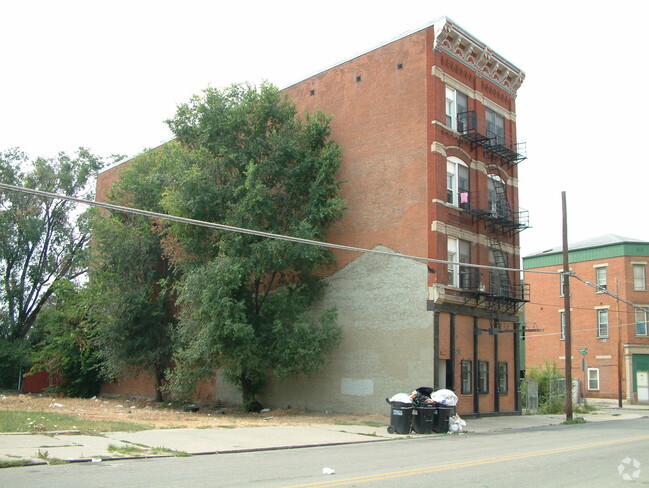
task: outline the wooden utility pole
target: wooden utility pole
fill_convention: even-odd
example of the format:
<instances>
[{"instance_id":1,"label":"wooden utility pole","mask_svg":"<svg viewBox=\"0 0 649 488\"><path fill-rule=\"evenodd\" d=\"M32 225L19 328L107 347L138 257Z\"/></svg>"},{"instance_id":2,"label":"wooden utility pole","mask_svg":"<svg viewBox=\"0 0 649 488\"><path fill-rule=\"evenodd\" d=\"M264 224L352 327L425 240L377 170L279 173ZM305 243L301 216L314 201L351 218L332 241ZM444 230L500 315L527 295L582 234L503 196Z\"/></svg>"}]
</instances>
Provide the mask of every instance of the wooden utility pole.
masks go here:
<instances>
[{"instance_id":1,"label":"wooden utility pole","mask_svg":"<svg viewBox=\"0 0 649 488\"><path fill-rule=\"evenodd\" d=\"M617 351L617 367L618 373L617 377L618 397L618 407L622 408L623 404L622 397L623 393L622 382L623 365L622 360L622 337L623 327L620 315L620 308L619 281L616 277L616 291L617 317L618 331L617 338L618 336Z\"/></svg>"},{"instance_id":2,"label":"wooden utility pole","mask_svg":"<svg viewBox=\"0 0 649 488\"><path fill-rule=\"evenodd\" d=\"M563 284L565 316L565 357L566 409L566 421L571 421L573 418L572 393L572 367L571 344L571 314L570 285L570 269L569 265L567 216L566 195L565 190L562 195L563 233Z\"/></svg>"}]
</instances>

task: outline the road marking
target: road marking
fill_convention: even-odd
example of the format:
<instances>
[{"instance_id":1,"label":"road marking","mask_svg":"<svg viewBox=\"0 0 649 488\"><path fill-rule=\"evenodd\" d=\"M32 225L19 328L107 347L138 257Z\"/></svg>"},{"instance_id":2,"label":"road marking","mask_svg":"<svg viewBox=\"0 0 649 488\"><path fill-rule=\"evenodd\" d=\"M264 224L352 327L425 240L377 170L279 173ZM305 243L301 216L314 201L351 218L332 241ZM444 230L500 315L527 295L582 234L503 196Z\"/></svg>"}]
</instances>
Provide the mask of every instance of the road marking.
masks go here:
<instances>
[{"instance_id":1,"label":"road marking","mask_svg":"<svg viewBox=\"0 0 649 488\"><path fill-rule=\"evenodd\" d=\"M573 451L588 449L605 446L649 440L649 435L634 437L558 448L540 451L536 451L482 459L452 463L441 465L391 472L319 482L285 486L280 488L326 488L343 486L361 483L366 483L390 479L415 476L437 472L503 462L512 461Z\"/></svg>"}]
</instances>

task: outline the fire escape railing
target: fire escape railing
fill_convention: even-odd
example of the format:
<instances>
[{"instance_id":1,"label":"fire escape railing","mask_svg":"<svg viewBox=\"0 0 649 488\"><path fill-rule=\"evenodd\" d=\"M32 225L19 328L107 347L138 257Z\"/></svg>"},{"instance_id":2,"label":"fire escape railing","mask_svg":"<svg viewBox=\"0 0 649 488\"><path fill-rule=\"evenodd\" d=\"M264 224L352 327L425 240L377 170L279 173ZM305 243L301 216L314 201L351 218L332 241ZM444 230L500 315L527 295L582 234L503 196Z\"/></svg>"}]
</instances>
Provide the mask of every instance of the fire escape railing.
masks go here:
<instances>
[{"instance_id":1,"label":"fire escape railing","mask_svg":"<svg viewBox=\"0 0 649 488\"><path fill-rule=\"evenodd\" d=\"M525 302L529 301L529 284L525 284L510 277L512 272L504 270L486 270L464 267L460 266L460 288L473 294L489 299L494 299L513 302Z\"/></svg>"},{"instance_id":2,"label":"fire escape railing","mask_svg":"<svg viewBox=\"0 0 649 488\"><path fill-rule=\"evenodd\" d=\"M457 129L461 136L470 143L472 149L479 146L483 148L488 155L504 164L510 165L515 165L527 158L526 153L526 143L517 143L515 139L509 134L503 130L492 127L484 120L478 120L476 111L468 111L457 114Z\"/></svg>"},{"instance_id":3,"label":"fire escape railing","mask_svg":"<svg viewBox=\"0 0 649 488\"><path fill-rule=\"evenodd\" d=\"M530 227L529 222L529 211L524 209L515 210L511 208L507 201L499 198L494 198L487 193L481 193L477 191L460 192L459 197L459 208L464 212L469 214L473 217L484 221L496 230L501 229L507 232L513 233L517 233Z\"/></svg>"}]
</instances>

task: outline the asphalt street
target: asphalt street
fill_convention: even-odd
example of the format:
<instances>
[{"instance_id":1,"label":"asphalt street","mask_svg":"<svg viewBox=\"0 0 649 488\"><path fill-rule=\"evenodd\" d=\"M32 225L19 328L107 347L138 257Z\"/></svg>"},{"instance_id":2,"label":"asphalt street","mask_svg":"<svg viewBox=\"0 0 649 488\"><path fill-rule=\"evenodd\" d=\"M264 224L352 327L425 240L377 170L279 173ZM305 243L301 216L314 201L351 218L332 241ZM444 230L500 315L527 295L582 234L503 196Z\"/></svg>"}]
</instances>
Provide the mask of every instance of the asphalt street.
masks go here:
<instances>
[{"instance_id":1,"label":"asphalt street","mask_svg":"<svg viewBox=\"0 0 649 488\"><path fill-rule=\"evenodd\" d=\"M445 486L494 487L630 486L630 482L649 486L649 418L527 428L518 430L457 435L427 436L357 444L206 455L183 458L167 458L68 464L57 466L36 466L1 470L0 486L20 488L61 487L71 488L104 487L220 487L311 488L368 486L372 488ZM322 474L325 468L332 470L334 474Z\"/></svg>"}]
</instances>

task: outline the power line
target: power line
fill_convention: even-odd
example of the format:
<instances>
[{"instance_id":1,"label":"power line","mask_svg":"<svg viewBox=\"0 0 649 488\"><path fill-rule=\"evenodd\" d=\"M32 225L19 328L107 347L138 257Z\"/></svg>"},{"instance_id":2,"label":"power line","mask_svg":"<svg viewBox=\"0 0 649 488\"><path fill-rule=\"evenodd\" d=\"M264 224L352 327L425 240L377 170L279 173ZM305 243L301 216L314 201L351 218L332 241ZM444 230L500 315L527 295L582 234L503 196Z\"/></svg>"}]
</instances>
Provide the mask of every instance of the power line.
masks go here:
<instances>
[{"instance_id":1,"label":"power line","mask_svg":"<svg viewBox=\"0 0 649 488\"><path fill-rule=\"evenodd\" d=\"M457 262L403 254L372 249L368 249L325 242L266 232L176 216L112 204L88 200L80 198L0 183L0 188L7 190L20 192L51 199L61 199L90 206L94 206L110 210L177 222L231 232L245 234L315 246L341 250L382 255L432 263L481 269L557 275L562 272L519 269Z\"/></svg>"}]
</instances>

